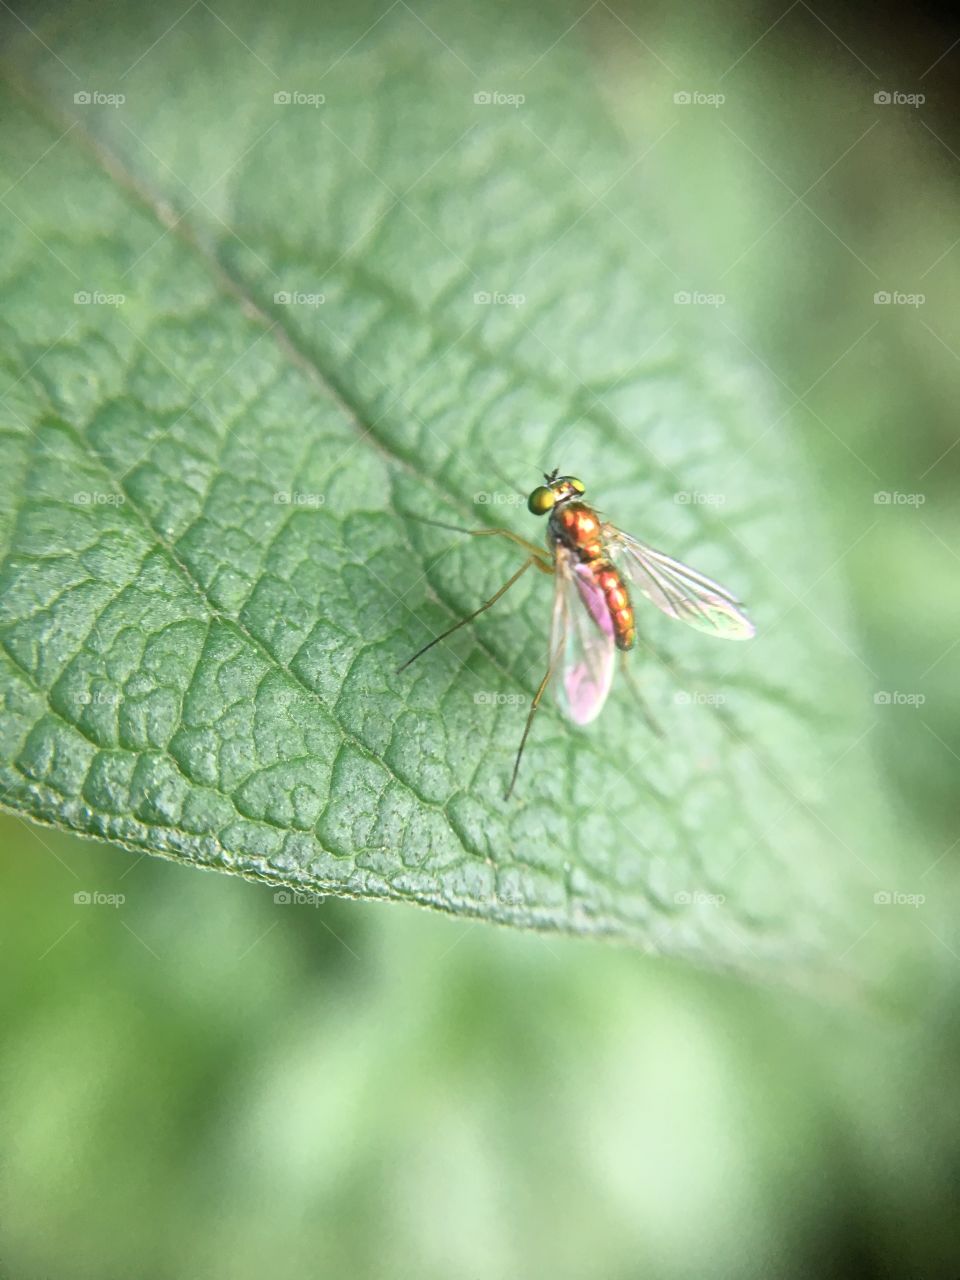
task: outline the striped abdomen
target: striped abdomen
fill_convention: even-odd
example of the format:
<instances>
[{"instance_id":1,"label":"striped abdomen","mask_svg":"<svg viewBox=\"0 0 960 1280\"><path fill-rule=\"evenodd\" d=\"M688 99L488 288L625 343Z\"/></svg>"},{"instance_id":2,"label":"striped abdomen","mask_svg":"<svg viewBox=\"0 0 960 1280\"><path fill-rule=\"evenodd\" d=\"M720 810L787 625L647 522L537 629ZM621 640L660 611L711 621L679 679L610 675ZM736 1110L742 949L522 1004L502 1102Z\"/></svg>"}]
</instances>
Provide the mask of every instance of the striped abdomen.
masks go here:
<instances>
[{"instance_id":1,"label":"striped abdomen","mask_svg":"<svg viewBox=\"0 0 960 1280\"><path fill-rule=\"evenodd\" d=\"M635 638L634 616L627 588L618 570L604 554L601 533L601 523L595 512L584 502L566 501L551 514L551 532L556 539L576 554L580 562L588 566L605 599L612 623L617 647L624 650L631 648Z\"/></svg>"}]
</instances>

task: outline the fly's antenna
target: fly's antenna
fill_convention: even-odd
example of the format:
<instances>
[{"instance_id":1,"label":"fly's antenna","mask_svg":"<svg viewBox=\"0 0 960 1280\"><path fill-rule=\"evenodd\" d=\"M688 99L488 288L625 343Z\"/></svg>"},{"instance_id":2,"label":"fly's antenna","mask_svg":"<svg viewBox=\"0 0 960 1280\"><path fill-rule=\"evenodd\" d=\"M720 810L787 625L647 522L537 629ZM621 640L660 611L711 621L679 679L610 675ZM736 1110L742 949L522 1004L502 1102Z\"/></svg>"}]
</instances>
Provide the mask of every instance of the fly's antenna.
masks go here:
<instances>
[{"instance_id":1,"label":"fly's antenna","mask_svg":"<svg viewBox=\"0 0 960 1280\"><path fill-rule=\"evenodd\" d=\"M552 484L557 479L559 472L559 468L555 467L551 473L543 473L544 479L548 485Z\"/></svg>"}]
</instances>

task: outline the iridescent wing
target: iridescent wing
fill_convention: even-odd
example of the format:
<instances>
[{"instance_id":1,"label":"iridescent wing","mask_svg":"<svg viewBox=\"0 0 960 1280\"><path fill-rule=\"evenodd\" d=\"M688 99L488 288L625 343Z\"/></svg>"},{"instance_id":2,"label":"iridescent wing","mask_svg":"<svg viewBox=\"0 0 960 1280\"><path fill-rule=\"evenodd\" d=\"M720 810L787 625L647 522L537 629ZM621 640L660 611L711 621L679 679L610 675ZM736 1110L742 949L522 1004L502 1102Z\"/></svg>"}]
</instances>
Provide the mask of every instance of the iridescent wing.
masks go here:
<instances>
[{"instance_id":1,"label":"iridescent wing","mask_svg":"<svg viewBox=\"0 0 960 1280\"><path fill-rule=\"evenodd\" d=\"M557 701L565 715L577 724L587 724L599 714L609 693L614 672L615 642L612 622L606 602L589 569L564 547L558 547L556 552L555 595L550 648L550 669L558 678L555 685Z\"/></svg>"},{"instance_id":2,"label":"iridescent wing","mask_svg":"<svg viewBox=\"0 0 960 1280\"><path fill-rule=\"evenodd\" d=\"M744 613L738 600L722 586L682 563L650 547L611 525L603 525L603 535L611 558L632 585L662 612L709 634L725 639L744 640L753 637L756 629Z\"/></svg>"}]
</instances>

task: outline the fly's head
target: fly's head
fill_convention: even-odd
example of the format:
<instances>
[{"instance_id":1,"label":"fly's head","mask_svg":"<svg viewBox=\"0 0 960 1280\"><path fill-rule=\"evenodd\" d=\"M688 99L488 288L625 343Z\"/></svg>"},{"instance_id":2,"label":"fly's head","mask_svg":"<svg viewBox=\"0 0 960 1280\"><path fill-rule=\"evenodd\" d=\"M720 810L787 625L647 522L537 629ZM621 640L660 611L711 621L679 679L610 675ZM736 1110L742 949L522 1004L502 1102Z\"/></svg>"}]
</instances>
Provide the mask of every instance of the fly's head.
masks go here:
<instances>
[{"instance_id":1,"label":"fly's head","mask_svg":"<svg viewBox=\"0 0 960 1280\"><path fill-rule=\"evenodd\" d=\"M556 468L551 474L544 473L544 484L536 487L529 495L527 504L530 512L536 515L545 515L566 501L578 498L585 492L585 485L578 478L571 476L559 476Z\"/></svg>"}]
</instances>

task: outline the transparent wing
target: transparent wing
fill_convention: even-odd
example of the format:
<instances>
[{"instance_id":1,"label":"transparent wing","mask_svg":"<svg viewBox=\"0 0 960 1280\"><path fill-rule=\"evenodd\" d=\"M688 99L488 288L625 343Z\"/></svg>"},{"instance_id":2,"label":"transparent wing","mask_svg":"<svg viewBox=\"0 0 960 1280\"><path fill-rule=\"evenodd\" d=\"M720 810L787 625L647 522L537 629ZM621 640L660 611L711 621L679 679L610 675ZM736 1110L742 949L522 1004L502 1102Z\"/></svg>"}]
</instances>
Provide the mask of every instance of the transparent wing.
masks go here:
<instances>
[{"instance_id":1,"label":"transparent wing","mask_svg":"<svg viewBox=\"0 0 960 1280\"><path fill-rule=\"evenodd\" d=\"M576 724L587 724L599 714L609 693L614 672L615 644L612 622L603 595L589 570L564 548L558 548L556 557L555 594L550 653L551 668L556 674L555 688L557 700L564 714Z\"/></svg>"},{"instance_id":2,"label":"transparent wing","mask_svg":"<svg viewBox=\"0 0 960 1280\"><path fill-rule=\"evenodd\" d=\"M611 557L634 587L665 614L720 638L745 641L755 635L755 628L743 611L739 601L722 586L680 562L650 547L611 525L604 525L604 537Z\"/></svg>"}]
</instances>

